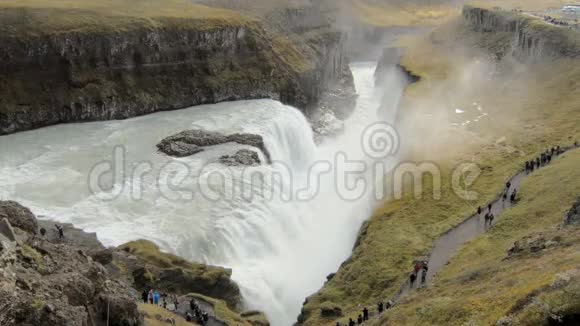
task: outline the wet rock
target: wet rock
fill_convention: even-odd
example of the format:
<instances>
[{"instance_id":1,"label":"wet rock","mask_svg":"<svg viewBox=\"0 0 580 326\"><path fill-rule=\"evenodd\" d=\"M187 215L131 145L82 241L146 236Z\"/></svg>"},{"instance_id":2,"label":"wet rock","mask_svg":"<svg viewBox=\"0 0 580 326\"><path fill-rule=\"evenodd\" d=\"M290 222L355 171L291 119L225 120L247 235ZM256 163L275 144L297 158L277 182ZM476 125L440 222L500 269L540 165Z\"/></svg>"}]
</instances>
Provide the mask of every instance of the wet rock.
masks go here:
<instances>
[{"instance_id":1,"label":"wet rock","mask_svg":"<svg viewBox=\"0 0 580 326\"><path fill-rule=\"evenodd\" d=\"M253 134L240 133L229 135L224 135L220 133L201 130L187 130L168 137L162 140L157 146L158 150L170 156L181 157L190 156L203 151L203 147L220 145L227 143L236 143L251 146L256 148L263 152L268 161L270 161L270 155L263 140L262 136Z\"/></svg>"},{"instance_id":2,"label":"wet rock","mask_svg":"<svg viewBox=\"0 0 580 326\"><path fill-rule=\"evenodd\" d=\"M168 142L162 143L158 145L159 150L171 156L178 157L184 157L193 155L203 151L203 148L193 144L188 144L181 141L177 141L173 142Z\"/></svg>"},{"instance_id":3,"label":"wet rock","mask_svg":"<svg viewBox=\"0 0 580 326\"><path fill-rule=\"evenodd\" d=\"M313 124L313 131L318 135L323 137L334 136L338 135L344 132L344 122L336 118L336 117L332 111L323 111Z\"/></svg>"},{"instance_id":4,"label":"wet rock","mask_svg":"<svg viewBox=\"0 0 580 326\"><path fill-rule=\"evenodd\" d=\"M11 225L18 228L31 234L36 234L38 228L38 224L35 215L27 208L15 202L11 201L0 201L0 220L6 218Z\"/></svg>"},{"instance_id":5,"label":"wet rock","mask_svg":"<svg viewBox=\"0 0 580 326\"><path fill-rule=\"evenodd\" d=\"M232 156L227 155L220 157L219 162L225 165L230 166L257 166L261 164L261 161L259 157L258 153L250 150L243 149L238 151Z\"/></svg>"}]
</instances>

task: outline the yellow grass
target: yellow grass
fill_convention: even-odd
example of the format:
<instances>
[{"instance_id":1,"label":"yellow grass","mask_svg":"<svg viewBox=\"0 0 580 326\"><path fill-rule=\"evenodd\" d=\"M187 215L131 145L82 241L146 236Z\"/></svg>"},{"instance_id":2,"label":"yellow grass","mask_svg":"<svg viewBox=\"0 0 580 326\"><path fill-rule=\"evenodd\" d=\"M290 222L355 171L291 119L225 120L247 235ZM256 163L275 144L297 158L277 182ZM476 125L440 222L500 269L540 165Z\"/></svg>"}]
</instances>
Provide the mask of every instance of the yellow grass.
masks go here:
<instances>
[{"instance_id":1,"label":"yellow grass","mask_svg":"<svg viewBox=\"0 0 580 326\"><path fill-rule=\"evenodd\" d=\"M140 303L138 306L139 311L144 317L144 326L164 326L169 325L165 320L169 318L175 321L175 326L189 326L197 324L188 323L184 318L169 311L161 307L156 305ZM158 320L156 316L160 316L162 320Z\"/></svg>"},{"instance_id":2,"label":"yellow grass","mask_svg":"<svg viewBox=\"0 0 580 326\"><path fill-rule=\"evenodd\" d=\"M577 199L580 191L580 152L577 150L566 154L551 165L534 174L522 183L520 191L521 202L513 208L507 211L488 233L467 244L438 275L432 285L402 300L400 304L382 319L377 325L415 325L420 324L443 325L462 325L466 324L487 325L493 324L516 307L518 302L537 291L550 286L563 274L577 270L580 265L580 229L573 227L562 230L558 230L567 211ZM546 240L556 239L564 245L543 251L537 254L519 256L506 260L508 250L514 242L526 236L543 233ZM529 321L518 320L514 325L530 325ZM567 303L579 307L580 300ZM533 324L540 324L543 320L534 320ZM529 318L524 315L519 318Z\"/></svg>"},{"instance_id":3,"label":"yellow grass","mask_svg":"<svg viewBox=\"0 0 580 326\"><path fill-rule=\"evenodd\" d=\"M416 162L433 161L441 168L443 186L440 200L431 198L428 178L423 180L425 186L423 199L418 200L410 196L387 202L376 210L361 232L360 243L332 280L310 298L305 307L309 325L334 325L335 319L321 319L319 308L324 305L340 306L345 315L341 322L359 314L362 306L374 307L377 302L392 297L406 277L414 259L428 254L433 242L439 235L460 222L500 192L507 178L521 168L524 161L555 144L572 144L580 135L580 61L564 58L552 62L524 65L512 61L496 65L486 65L486 49L506 41L502 35L479 34L460 29L460 25L439 28L435 34L418 41L405 41L409 47L403 57L403 66L424 79L408 88L403 103L404 112L399 123L401 136L406 148L405 158ZM470 189L480 195L476 201L461 200L450 188L452 169L462 162L475 162L482 170L482 174ZM453 110L470 106L474 102L480 103L489 115L478 122L462 128L454 127L452 123L460 121ZM549 279L538 278L527 286L534 288L545 284ZM498 77L491 80L487 77L492 68L497 70ZM482 302L476 300L470 303L475 311ZM570 182L580 183L580 179L569 178ZM448 299L440 298L442 308ZM454 317L453 310L443 312ZM467 114L461 119L473 119ZM560 209L554 212L554 216L561 213ZM488 285L498 281L494 278Z\"/></svg>"},{"instance_id":4,"label":"yellow grass","mask_svg":"<svg viewBox=\"0 0 580 326\"><path fill-rule=\"evenodd\" d=\"M74 31L85 32L116 31L144 27L153 28L167 25L178 27L193 27L201 29L207 29L224 26L237 26L247 23L249 19L232 11L195 4L187 0L105 0L101 1L87 0L5 0L0 3L0 30L5 35L20 35L67 32Z\"/></svg>"},{"instance_id":5,"label":"yellow grass","mask_svg":"<svg viewBox=\"0 0 580 326\"><path fill-rule=\"evenodd\" d=\"M460 6L455 6L443 4L439 4L430 5L426 4L422 5L416 5L407 3L373 2L362 0L353 0L352 5L358 17L365 23L372 26L387 27L400 27L429 26L441 24L445 19L460 12Z\"/></svg>"}]
</instances>

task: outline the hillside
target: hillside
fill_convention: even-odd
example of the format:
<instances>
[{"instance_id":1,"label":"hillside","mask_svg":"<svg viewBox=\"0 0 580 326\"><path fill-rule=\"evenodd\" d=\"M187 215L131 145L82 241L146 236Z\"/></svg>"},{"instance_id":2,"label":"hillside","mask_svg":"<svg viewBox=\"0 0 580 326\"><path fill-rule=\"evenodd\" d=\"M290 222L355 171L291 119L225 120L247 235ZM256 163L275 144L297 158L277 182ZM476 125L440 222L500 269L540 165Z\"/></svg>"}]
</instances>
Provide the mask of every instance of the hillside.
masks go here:
<instances>
[{"instance_id":1,"label":"hillside","mask_svg":"<svg viewBox=\"0 0 580 326\"><path fill-rule=\"evenodd\" d=\"M413 1L387 0L350 0L350 4L361 21L371 26L384 27L406 27L435 26L457 13L460 9L463 1L451 0L425 1L417 0Z\"/></svg>"},{"instance_id":2,"label":"hillside","mask_svg":"<svg viewBox=\"0 0 580 326\"><path fill-rule=\"evenodd\" d=\"M413 260L428 256L434 240L500 193L507 178L523 167L523 162L556 144L569 144L580 138L579 95L580 66L575 54L576 34L570 34L564 29L554 29L538 19L529 20L528 16L502 11L488 11L490 19L471 19L482 12L478 7L467 6L462 17L438 28L427 37L401 42L406 48L401 64L422 80L407 89L398 127L403 142L404 158L412 162L434 162L441 174L442 190L434 195L431 177L423 176L420 182L423 186L421 199L414 198L411 187L405 189L403 199L389 198L363 227L351 257L343 263L337 274L306 302L302 316L304 325L332 325L358 315L364 306L374 311L377 303L394 297L412 269ZM423 323L454 324L449 317L465 323L471 315L461 315L465 310L455 310L448 297L438 297L435 289L425 294L438 303L425 308L425 320L420 319L423 313L420 306L408 303L397 312L395 325ZM475 163L482 173L468 189L478 194L476 200L463 200L452 188L452 175L458 164ZM577 178L572 177L574 171L565 171L570 188L554 190L561 191L562 207L550 212L551 223L563 218L562 212L572 204L569 199L577 197ZM493 306L496 301L479 300L467 309L473 311ZM503 247L494 252L506 253L506 243L518 240L525 233L503 238ZM563 170L578 164L578 155L571 155L567 163L561 162ZM520 21L525 28L517 31L503 26L512 26L505 19ZM541 42L522 43L519 32L536 37ZM466 291L456 299L469 302L472 292ZM321 315L330 308L341 310L340 314ZM458 261L453 273L458 276L464 267ZM495 287L498 279L476 285ZM517 209L533 209L539 206L527 207L525 199ZM529 50L539 45L548 46L541 51ZM515 224L514 228L525 230L527 226ZM441 272L449 282L447 270ZM381 325L390 320L387 314ZM555 34L559 42L551 43ZM433 286L438 287L437 277Z\"/></svg>"}]
</instances>

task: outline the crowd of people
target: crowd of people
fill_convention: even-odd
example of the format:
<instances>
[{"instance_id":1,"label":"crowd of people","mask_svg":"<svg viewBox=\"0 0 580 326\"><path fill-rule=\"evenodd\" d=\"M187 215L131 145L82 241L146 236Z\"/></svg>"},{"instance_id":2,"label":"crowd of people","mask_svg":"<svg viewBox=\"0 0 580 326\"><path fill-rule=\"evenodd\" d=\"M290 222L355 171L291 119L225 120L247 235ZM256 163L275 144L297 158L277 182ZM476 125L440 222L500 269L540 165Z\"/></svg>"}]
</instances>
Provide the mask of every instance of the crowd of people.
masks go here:
<instances>
[{"instance_id":1,"label":"crowd of people","mask_svg":"<svg viewBox=\"0 0 580 326\"><path fill-rule=\"evenodd\" d=\"M550 163L554 157L562 154L563 152L560 146L556 146L551 148L552 149L547 150L535 159L532 160L525 163L525 170L528 174L541 167L546 165ZM575 142L575 146L577 145Z\"/></svg>"},{"instance_id":2,"label":"crowd of people","mask_svg":"<svg viewBox=\"0 0 580 326\"><path fill-rule=\"evenodd\" d=\"M157 290L151 289L148 291L144 290L142 294L142 301L147 304L150 304L160 306L175 313L179 313L179 307L180 303L178 297L174 294L170 299L168 294L160 294ZM209 320L209 314L201 309L195 300L196 299L191 298L189 305L189 310L186 310L184 316L187 322L195 322L200 325L205 325ZM169 300L172 300L173 306L169 305Z\"/></svg>"},{"instance_id":3,"label":"crowd of people","mask_svg":"<svg viewBox=\"0 0 580 326\"><path fill-rule=\"evenodd\" d=\"M544 21L555 25L562 26L571 26L572 24L565 20L559 19L549 16L547 16L547 15L543 17ZM575 23L577 23L578 22L576 18Z\"/></svg>"},{"instance_id":4,"label":"crowd of people","mask_svg":"<svg viewBox=\"0 0 580 326\"><path fill-rule=\"evenodd\" d=\"M336 326L351 326L360 325L369 320L370 316L370 314L369 310L365 307L363 309L356 319L350 318L349 319L347 323L341 324L340 321L337 321ZM391 308L394 304L392 300L389 300L385 302L379 302L377 305L377 312L380 316L383 312Z\"/></svg>"},{"instance_id":5,"label":"crowd of people","mask_svg":"<svg viewBox=\"0 0 580 326\"><path fill-rule=\"evenodd\" d=\"M559 146L555 146L544 152L535 159L525 162L525 172L528 174L539 168L551 163L552 159L562 154L565 150ZM429 270L428 261L416 261L412 272L409 276L409 288L413 289L418 279L421 275L420 285L426 283L427 278L427 274ZM509 199L512 204L518 202L518 190L513 187L511 181L507 181L502 196L504 202ZM369 319L369 310L365 307L355 320L350 317L348 322L344 324L337 322L335 326L351 326L360 325ZM493 204L488 204L485 216L485 225L492 225L495 217L492 212ZM389 309L395 305L391 299L385 303L381 302L377 304L378 315ZM481 206L476 210L479 217L484 211ZM580 147L580 143L576 140L573 147L575 148Z\"/></svg>"},{"instance_id":6,"label":"crowd of people","mask_svg":"<svg viewBox=\"0 0 580 326\"><path fill-rule=\"evenodd\" d=\"M198 324L203 325L205 325L209 320L209 314L201 309L194 299L192 297L189 303L190 307L190 313L189 310L186 314L186 321L191 322L195 320Z\"/></svg>"},{"instance_id":7,"label":"crowd of people","mask_svg":"<svg viewBox=\"0 0 580 326\"><path fill-rule=\"evenodd\" d=\"M427 276L429 269L428 262L424 260L419 261L415 261L412 271L409 276L409 288L413 289L416 283L420 276L420 284L425 284L427 280ZM365 306L356 319L350 318L348 322L344 324L337 322L335 326L351 326L360 325L369 320L369 311ZM385 311L393 307L394 304L392 300L389 300L385 302L379 302L377 305L377 311L379 315Z\"/></svg>"}]
</instances>

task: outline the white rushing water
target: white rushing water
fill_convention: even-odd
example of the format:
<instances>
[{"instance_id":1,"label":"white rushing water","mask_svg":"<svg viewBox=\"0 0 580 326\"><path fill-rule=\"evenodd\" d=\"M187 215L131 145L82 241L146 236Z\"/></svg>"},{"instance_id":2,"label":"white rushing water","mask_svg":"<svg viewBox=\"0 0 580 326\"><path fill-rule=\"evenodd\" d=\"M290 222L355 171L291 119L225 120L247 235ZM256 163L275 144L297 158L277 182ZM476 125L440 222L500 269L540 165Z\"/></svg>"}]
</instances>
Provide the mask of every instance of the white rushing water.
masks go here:
<instances>
[{"instance_id":1,"label":"white rushing water","mask_svg":"<svg viewBox=\"0 0 580 326\"><path fill-rule=\"evenodd\" d=\"M295 321L305 297L319 289L328 274L334 271L349 255L361 224L371 213L375 201L372 189L381 177L367 171L356 173L348 178L361 178L368 182L368 191L356 200L344 200L337 190L340 171L336 171L335 155L342 152L350 160L372 163L361 148L361 135L367 126L378 120L377 111L386 120L393 120L403 87L402 76L393 68L388 84L380 88L374 86L374 63L360 63L351 65L359 97L354 114L346 121L344 134L315 147L309 124L298 110L271 100L254 100L207 105L176 111L158 113L127 120L62 125L0 137L0 198L19 201L44 218L71 223L90 232L97 232L99 239L107 245L118 245L134 239L150 239L166 250L196 261L233 268L233 278L240 286L248 309L264 310L274 325L290 325ZM245 132L261 134L276 164L246 169L228 168L214 163L219 156L245 146L229 144L215 147L189 158L171 158L158 154L155 146L162 138L193 127L226 133ZM311 166L316 172L328 168L334 171L321 176L318 181L309 177ZM221 183L217 173L232 176L230 182ZM263 179L251 179L249 172L257 172ZM309 191L298 193L312 196L296 196L297 191L308 186ZM91 183L100 172L102 177ZM382 102L388 104L379 111ZM107 169L111 164L115 174Z\"/></svg>"}]
</instances>

